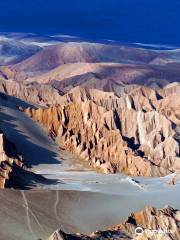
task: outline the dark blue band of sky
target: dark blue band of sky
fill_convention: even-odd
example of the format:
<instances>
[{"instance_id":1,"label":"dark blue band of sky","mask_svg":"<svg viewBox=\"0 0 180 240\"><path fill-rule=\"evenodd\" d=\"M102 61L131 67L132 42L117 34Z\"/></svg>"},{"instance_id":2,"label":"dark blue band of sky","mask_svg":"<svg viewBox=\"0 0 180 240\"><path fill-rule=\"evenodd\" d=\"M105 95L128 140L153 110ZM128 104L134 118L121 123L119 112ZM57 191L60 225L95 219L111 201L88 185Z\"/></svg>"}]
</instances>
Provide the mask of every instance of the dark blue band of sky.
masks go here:
<instances>
[{"instance_id":1,"label":"dark blue band of sky","mask_svg":"<svg viewBox=\"0 0 180 240\"><path fill-rule=\"evenodd\" d=\"M0 0L0 7L1 11L0 18L0 31L36 32L45 34L54 33L59 33L80 36L84 38L97 39L105 38L127 42L139 42L163 44L180 44L180 0L97 0L26 0Z\"/></svg>"}]
</instances>

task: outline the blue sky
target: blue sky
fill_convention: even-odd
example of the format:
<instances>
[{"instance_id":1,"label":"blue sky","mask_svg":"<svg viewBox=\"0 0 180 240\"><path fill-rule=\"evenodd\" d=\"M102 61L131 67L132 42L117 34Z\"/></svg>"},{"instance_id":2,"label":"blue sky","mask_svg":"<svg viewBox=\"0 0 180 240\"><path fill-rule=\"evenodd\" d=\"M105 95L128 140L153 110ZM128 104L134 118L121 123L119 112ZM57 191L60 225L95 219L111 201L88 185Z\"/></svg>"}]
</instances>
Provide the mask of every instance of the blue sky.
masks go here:
<instances>
[{"instance_id":1,"label":"blue sky","mask_svg":"<svg viewBox=\"0 0 180 240\"><path fill-rule=\"evenodd\" d=\"M0 20L0 31L6 31L35 32L47 34L50 33L59 33L79 36L92 39L112 39L127 42L138 42L164 44L180 44L180 0L30 0L0 0L0 7L1 11Z\"/></svg>"}]
</instances>

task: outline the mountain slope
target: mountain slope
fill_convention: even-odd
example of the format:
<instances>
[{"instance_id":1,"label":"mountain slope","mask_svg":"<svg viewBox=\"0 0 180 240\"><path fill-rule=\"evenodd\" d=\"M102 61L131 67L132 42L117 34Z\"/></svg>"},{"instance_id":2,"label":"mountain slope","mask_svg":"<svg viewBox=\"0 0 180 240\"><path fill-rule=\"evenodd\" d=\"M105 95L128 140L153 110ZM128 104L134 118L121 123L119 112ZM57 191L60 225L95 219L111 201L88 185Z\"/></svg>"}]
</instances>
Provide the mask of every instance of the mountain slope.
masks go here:
<instances>
[{"instance_id":1,"label":"mountain slope","mask_svg":"<svg viewBox=\"0 0 180 240\"><path fill-rule=\"evenodd\" d=\"M140 63L147 63L153 60L157 55L157 53L149 50L132 48L118 46L104 45L105 44L85 43L87 42L81 43L70 42L68 43L64 43L57 45L47 47L38 53L16 65L10 68L13 74L22 78L20 79L25 79L29 76L34 76L51 70L61 65L71 63L87 62L90 63L103 62L126 63L131 63L135 62ZM21 72L23 72L25 76L21 76Z\"/></svg>"},{"instance_id":2,"label":"mountain slope","mask_svg":"<svg viewBox=\"0 0 180 240\"><path fill-rule=\"evenodd\" d=\"M35 54L41 50L41 48L37 46L29 44L22 43L21 41L10 40L5 38L4 37L1 41L0 39L0 65L4 65L15 64L24 60Z\"/></svg>"}]
</instances>

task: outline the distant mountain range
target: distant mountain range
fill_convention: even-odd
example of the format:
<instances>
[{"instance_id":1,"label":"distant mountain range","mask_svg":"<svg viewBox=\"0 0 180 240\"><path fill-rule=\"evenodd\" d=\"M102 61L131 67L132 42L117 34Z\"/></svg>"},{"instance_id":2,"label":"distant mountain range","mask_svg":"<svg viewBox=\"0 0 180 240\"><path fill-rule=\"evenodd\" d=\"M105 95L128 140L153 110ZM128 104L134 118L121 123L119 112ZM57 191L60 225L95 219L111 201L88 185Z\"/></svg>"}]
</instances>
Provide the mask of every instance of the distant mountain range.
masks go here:
<instances>
[{"instance_id":1,"label":"distant mountain range","mask_svg":"<svg viewBox=\"0 0 180 240\"><path fill-rule=\"evenodd\" d=\"M142 45L128 45L97 43L88 42L84 40L75 37L59 35L53 36L42 36L35 34L26 34L11 33L7 34L1 35L0 48L1 53L0 60L0 73L3 79L25 80L42 82L46 83L50 82L59 89L59 82L65 79L69 82L71 77L73 82L75 82L76 75L81 78L81 83L84 75L91 74L95 74L96 78L116 81L118 83L135 83L144 84L150 86L162 86L174 81L179 81L180 49L162 50L158 50L142 48Z\"/></svg>"}]
</instances>

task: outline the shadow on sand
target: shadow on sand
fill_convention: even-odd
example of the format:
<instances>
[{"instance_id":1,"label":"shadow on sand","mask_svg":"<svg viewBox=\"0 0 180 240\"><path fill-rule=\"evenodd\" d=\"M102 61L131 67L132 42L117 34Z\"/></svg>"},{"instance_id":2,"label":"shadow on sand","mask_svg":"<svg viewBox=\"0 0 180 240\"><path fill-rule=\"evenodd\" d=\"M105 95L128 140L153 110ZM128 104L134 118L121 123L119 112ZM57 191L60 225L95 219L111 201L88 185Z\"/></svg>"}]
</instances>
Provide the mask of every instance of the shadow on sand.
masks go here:
<instances>
[{"instance_id":1,"label":"shadow on sand","mask_svg":"<svg viewBox=\"0 0 180 240\"><path fill-rule=\"evenodd\" d=\"M29 168L40 165L50 165L54 164L61 165L62 162L58 153L58 149L56 149L53 142L41 128L31 119L25 114L18 109L19 106L26 107L32 106L16 98L12 97L6 95L1 93L0 100L1 107L0 108L0 128L6 136L9 141L14 143L16 147L18 154L21 155L24 160L25 165ZM26 189L30 189L38 185L47 185L63 183L58 180L54 179L52 180L25 170L17 168L8 184L14 188ZM26 131L24 132L21 128L21 124L25 127Z\"/></svg>"}]
</instances>

